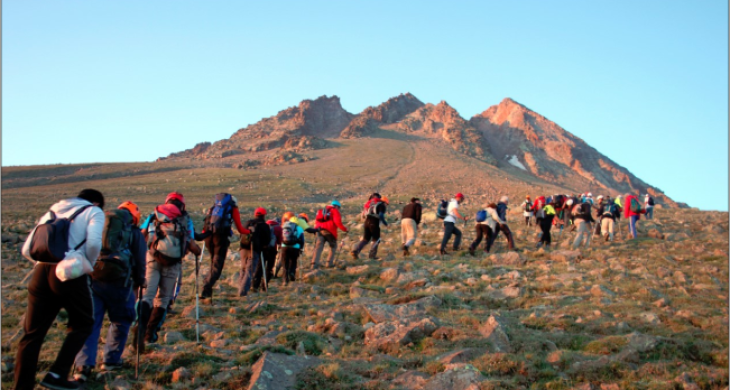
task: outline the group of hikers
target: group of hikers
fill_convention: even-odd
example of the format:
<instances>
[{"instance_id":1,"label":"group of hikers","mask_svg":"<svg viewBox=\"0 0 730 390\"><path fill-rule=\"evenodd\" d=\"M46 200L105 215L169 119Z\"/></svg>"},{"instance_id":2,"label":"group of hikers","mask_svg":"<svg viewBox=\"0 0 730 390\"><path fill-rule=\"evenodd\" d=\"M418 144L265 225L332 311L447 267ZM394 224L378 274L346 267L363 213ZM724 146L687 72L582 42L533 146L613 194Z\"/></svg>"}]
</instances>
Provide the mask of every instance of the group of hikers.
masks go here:
<instances>
[{"instance_id":1,"label":"group of hikers","mask_svg":"<svg viewBox=\"0 0 730 390\"><path fill-rule=\"evenodd\" d=\"M105 341L100 371L113 371L122 367L122 356L130 331L132 335L131 347L138 355L144 352L146 343L156 343L161 328L180 290L182 282L182 262L189 252L196 256L196 299L212 299L214 286L222 274L235 228L240 236L241 269L238 290L240 298L260 290L268 291L270 281L283 269L283 285L297 279L297 265L305 244L304 233L316 235L310 268L318 269L325 243L331 250L322 267L334 267L338 250L338 231L349 232L342 221L341 204L336 200L317 211L312 225L307 214L286 211L280 217L270 216L262 206L254 209L252 218L242 222L237 200L232 194L215 194L212 207L208 209L200 232L196 231L182 194L174 191L143 220L139 207L131 201L122 202L116 209L104 212L104 195L95 189L84 189L76 197L56 202L41 219L22 247L23 256L35 263L28 287L28 303L15 362L15 389L34 389L40 350L48 331L62 308L68 313L68 331L58 355L41 382L42 386L53 389L77 389L89 379L96 365L99 337L106 313L111 323ZM622 207L622 198L598 197L595 204L589 192L580 197L560 195L537 198L533 203L528 196L523 205L526 226L531 226L533 216L541 231L538 246L551 244L550 228L559 225L561 231L571 221L577 233L575 247L590 236L591 206L598 207L596 216L601 222L601 233L611 241ZM488 253L500 231L507 238L510 249L514 249L514 239L507 223L508 196L502 196L497 204L491 203L476 214L476 238L468 248L472 256L483 239ZM355 260L370 242L369 259L376 259L381 237L380 225L388 226L386 216L389 199L374 192L364 205L360 216L363 223L363 237L349 252ZM442 256L450 239L454 236L453 249L458 251L462 235L456 220L469 220L458 211L465 197L459 192L450 202L440 201L436 216L443 219L444 232L439 251ZM423 207L419 198L413 197L401 211L401 238L403 255L408 256L417 239L418 227L422 223ZM641 214L652 215L653 201L649 196L643 208L635 196L627 194L623 200L632 235L636 236L635 224ZM199 261L206 246L210 254L210 271L197 296ZM79 255L88 263L88 270L69 278L61 277ZM74 365L73 380L68 379Z\"/></svg>"}]
</instances>

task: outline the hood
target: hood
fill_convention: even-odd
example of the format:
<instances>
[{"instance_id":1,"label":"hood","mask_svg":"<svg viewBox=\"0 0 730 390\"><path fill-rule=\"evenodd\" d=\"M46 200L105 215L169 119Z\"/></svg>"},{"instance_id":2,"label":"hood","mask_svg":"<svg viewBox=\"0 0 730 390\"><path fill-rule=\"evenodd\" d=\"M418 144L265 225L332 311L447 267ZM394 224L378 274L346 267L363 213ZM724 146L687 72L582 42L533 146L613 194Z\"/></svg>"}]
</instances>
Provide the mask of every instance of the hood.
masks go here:
<instances>
[{"instance_id":1,"label":"hood","mask_svg":"<svg viewBox=\"0 0 730 390\"><path fill-rule=\"evenodd\" d=\"M163 214L169 218L169 219L173 219L178 217L182 215L182 213L178 207L172 204L162 204L164 205L160 205L155 208L155 212Z\"/></svg>"},{"instance_id":2,"label":"hood","mask_svg":"<svg viewBox=\"0 0 730 390\"><path fill-rule=\"evenodd\" d=\"M62 200L51 206L52 211L57 214L69 214L71 213L80 207L88 205L92 205L92 203L86 200L79 198L71 198Z\"/></svg>"},{"instance_id":3,"label":"hood","mask_svg":"<svg viewBox=\"0 0 730 390\"><path fill-rule=\"evenodd\" d=\"M267 224L271 226L276 226L280 224L275 220L269 220L265 222L267 223Z\"/></svg>"}]
</instances>

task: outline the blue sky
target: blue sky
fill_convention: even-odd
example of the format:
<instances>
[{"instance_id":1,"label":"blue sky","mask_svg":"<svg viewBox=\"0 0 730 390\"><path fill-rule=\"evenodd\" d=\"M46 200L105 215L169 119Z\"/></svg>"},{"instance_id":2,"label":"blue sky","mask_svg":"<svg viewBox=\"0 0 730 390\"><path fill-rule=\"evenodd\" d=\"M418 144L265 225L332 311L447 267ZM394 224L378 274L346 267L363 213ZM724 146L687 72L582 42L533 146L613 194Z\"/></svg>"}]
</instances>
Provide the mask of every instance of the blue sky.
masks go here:
<instances>
[{"instance_id":1,"label":"blue sky","mask_svg":"<svg viewBox=\"0 0 730 390\"><path fill-rule=\"evenodd\" d=\"M678 1L550 2L459 1L452 4L434 1L290 1L252 2L230 1L6 1L2 4L2 165L96 162L149 161L191 147L198 142L219 140L248 125L288 107L322 95L339 95L344 108L354 113L408 91L426 103L446 100L467 119L508 96L547 117L673 198L704 209L728 210L728 1L682 2Z\"/></svg>"}]
</instances>

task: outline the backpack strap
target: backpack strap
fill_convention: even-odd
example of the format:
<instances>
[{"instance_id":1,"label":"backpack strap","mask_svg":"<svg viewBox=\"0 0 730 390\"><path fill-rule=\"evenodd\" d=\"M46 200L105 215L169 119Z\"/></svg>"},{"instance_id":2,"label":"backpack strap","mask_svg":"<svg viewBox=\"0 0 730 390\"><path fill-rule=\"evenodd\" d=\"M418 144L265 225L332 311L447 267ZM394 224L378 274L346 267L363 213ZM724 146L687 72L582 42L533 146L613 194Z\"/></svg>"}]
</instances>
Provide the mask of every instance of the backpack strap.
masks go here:
<instances>
[{"instance_id":1,"label":"backpack strap","mask_svg":"<svg viewBox=\"0 0 730 390\"><path fill-rule=\"evenodd\" d=\"M69 219L69 222L71 222L82 212L86 209L90 207L92 207L92 205L85 205L76 210L68 219ZM53 214L54 216L55 218L55 214ZM53 213L52 210L51 213Z\"/></svg>"}]
</instances>

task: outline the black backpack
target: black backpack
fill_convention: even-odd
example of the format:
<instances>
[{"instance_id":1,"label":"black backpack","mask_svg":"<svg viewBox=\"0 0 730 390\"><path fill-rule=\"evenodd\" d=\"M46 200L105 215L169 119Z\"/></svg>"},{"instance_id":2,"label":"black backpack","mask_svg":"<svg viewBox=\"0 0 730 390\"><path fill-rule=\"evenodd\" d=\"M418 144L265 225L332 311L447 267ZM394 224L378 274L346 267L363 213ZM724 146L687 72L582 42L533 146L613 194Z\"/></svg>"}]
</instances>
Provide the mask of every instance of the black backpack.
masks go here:
<instances>
[{"instance_id":1,"label":"black backpack","mask_svg":"<svg viewBox=\"0 0 730 390\"><path fill-rule=\"evenodd\" d=\"M95 264L93 273L91 275L94 280L110 283L123 282L126 287L131 279L134 262L133 255L131 250L134 232L133 217L129 211L121 209L118 209L105 212L106 218L102 238L102 247L99 258Z\"/></svg>"},{"instance_id":2,"label":"black backpack","mask_svg":"<svg viewBox=\"0 0 730 390\"><path fill-rule=\"evenodd\" d=\"M92 205L87 205L79 208L68 218L57 218L54 212L50 211L50 219L46 222L37 226L30 244L30 254L32 259L40 262L49 263L57 263L63 260L69 248L68 242L70 225L75 218L82 212ZM73 249L77 250L86 243L85 239Z\"/></svg>"},{"instance_id":3,"label":"black backpack","mask_svg":"<svg viewBox=\"0 0 730 390\"><path fill-rule=\"evenodd\" d=\"M233 223L232 216L233 200L231 195L226 193L219 193L214 196L214 205L209 209L205 223L206 231L210 231L215 234L230 234L230 230Z\"/></svg>"},{"instance_id":4,"label":"black backpack","mask_svg":"<svg viewBox=\"0 0 730 390\"><path fill-rule=\"evenodd\" d=\"M447 215L448 203L448 202L442 199L439 204L436 214L437 218L441 219L445 219Z\"/></svg>"},{"instance_id":5,"label":"black backpack","mask_svg":"<svg viewBox=\"0 0 730 390\"><path fill-rule=\"evenodd\" d=\"M653 197L649 197L647 204L650 206L654 206L655 205Z\"/></svg>"},{"instance_id":6,"label":"black backpack","mask_svg":"<svg viewBox=\"0 0 730 390\"><path fill-rule=\"evenodd\" d=\"M268 247L271 240L272 233L271 229L268 224L264 221L260 221L253 219L248 221L247 228L251 231L250 244L248 248L254 247L251 249L258 250L262 250Z\"/></svg>"}]
</instances>

